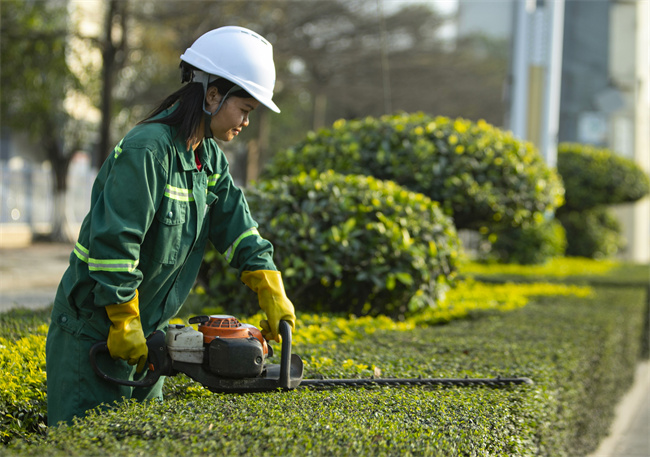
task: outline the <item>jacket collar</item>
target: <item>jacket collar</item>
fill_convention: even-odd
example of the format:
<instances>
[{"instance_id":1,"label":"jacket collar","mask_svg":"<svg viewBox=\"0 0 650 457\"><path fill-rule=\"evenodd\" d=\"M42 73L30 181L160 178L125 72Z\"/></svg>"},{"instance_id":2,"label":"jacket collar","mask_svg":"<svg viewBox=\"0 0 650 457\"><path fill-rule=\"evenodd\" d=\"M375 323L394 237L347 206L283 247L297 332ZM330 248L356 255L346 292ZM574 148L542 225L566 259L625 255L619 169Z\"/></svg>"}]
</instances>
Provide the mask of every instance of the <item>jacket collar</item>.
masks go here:
<instances>
[{"instance_id":1,"label":"jacket collar","mask_svg":"<svg viewBox=\"0 0 650 457\"><path fill-rule=\"evenodd\" d=\"M187 147L185 139L181 138L178 134L178 128L172 125L171 129L171 133L173 140L175 148L178 153L178 159L182 167L183 171L197 170L193 150Z\"/></svg>"},{"instance_id":2,"label":"jacket collar","mask_svg":"<svg viewBox=\"0 0 650 457\"><path fill-rule=\"evenodd\" d=\"M178 159L183 171L198 171L195 160L195 155L193 150L188 148L186 144L186 140L181 137L178 133L179 129L177 125L168 126L174 147L177 152ZM219 149L215 141L212 139L203 139L199 152L199 156L204 170L209 176L214 172L213 167L214 156ZM166 117L176 109L176 104L163 111L152 119L155 123L155 119Z\"/></svg>"},{"instance_id":3,"label":"jacket collar","mask_svg":"<svg viewBox=\"0 0 650 457\"><path fill-rule=\"evenodd\" d=\"M198 171L195 160L195 155L193 150L187 147L186 142L178 133L178 126L170 126L170 134L172 138L174 146L177 152L178 159L183 171ZM200 147L198 152L203 168L209 176L213 172L213 157L218 147L213 139L204 139ZM164 116L173 109L173 107L160 114Z\"/></svg>"},{"instance_id":4,"label":"jacket collar","mask_svg":"<svg viewBox=\"0 0 650 457\"><path fill-rule=\"evenodd\" d=\"M177 128L172 128L172 132L175 147L178 152L179 161L184 171L198 171L195 159L195 154L193 150L187 148L185 141L178 136L175 135ZM210 176L214 171L213 166L214 158L218 148L214 140L205 138L199 147L198 153L202 166L202 170L206 172Z\"/></svg>"}]
</instances>

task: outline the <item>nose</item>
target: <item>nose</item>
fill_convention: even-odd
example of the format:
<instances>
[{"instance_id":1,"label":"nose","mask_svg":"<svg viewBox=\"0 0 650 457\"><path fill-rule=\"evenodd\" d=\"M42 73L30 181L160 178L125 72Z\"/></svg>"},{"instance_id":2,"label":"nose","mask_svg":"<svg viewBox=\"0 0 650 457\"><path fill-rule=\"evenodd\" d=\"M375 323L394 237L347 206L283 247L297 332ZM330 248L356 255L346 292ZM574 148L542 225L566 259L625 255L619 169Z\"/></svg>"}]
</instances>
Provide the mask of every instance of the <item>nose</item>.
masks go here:
<instances>
[{"instance_id":1,"label":"nose","mask_svg":"<svg viewBox=\"0 0 650 457\"><path fill-rule=\"evenodd\" d=\"M243 119L242 122L242 127L245 127L249 125L249 115L247 114L245 114Z\"/></svg>"}]
</instances>

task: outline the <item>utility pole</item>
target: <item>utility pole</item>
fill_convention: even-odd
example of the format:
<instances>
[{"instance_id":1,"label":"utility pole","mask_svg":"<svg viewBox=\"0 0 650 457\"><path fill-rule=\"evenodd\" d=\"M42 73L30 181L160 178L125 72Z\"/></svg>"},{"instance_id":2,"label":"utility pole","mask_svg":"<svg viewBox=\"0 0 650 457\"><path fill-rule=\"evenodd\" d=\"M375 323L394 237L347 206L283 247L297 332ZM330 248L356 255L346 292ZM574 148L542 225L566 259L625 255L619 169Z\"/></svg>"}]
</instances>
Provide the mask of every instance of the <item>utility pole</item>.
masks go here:
<instances>
[{"instance_id":1,"label":"utility pole","mask_svg":"<svg viewBox=\"0 0 650 457\"><path fill-rule=\"evenodd\" d=\"M514 0L514 36L509 127L515 136L532 142L538 149L550 167L556 167L559 118L562 60L564 9L564 0Z\"/></svg>"}]
</instances>

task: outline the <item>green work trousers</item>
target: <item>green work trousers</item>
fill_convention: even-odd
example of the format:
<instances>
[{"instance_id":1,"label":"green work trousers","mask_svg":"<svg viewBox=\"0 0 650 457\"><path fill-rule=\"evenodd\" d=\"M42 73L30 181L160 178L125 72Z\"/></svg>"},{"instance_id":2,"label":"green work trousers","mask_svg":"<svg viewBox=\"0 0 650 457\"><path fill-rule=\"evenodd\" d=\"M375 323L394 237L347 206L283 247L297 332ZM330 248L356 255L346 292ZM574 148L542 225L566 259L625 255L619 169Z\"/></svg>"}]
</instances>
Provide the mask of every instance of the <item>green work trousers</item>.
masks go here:
<instances>
[{"instance_id":1,"label":"green work trousers","mask_svg":"<svg viewBox=\"0 0 650 457\"><path fill-rule=\"evenodd\" d=\"M55 426L60 422L71 423L74 417L83 417L89 411L98 407L106 409L125 399L135 399L139 401L152 400L162 400L162 389L164 377L151 387L132 387L119 385L100 378L94 371L91 365L89 355L90 348L100 339L96 336L89 335L83 330L88 327L82 322L69 315L63 314L53 318L47 337L46 354L48 421L48 426ZM98 356L98 365L108 375L115 378L132 380L136 375L134 366L130 366L124 360L113 360L108 353L103 353Z\"/></svg>"}]
</instances>

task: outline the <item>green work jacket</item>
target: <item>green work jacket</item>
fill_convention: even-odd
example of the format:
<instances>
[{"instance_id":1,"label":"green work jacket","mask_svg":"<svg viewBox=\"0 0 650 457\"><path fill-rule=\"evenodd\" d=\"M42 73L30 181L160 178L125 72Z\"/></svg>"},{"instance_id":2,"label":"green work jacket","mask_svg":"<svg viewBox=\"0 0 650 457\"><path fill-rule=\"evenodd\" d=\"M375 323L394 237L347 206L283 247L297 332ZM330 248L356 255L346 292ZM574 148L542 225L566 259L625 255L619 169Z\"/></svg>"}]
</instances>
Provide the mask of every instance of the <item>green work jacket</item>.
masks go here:
<instances>
[{"instance_id":1,"label":"green work jacket","mask_svg":"<svg viewBox=\"0 0 650 457\"><path fill-rule=\"evenodd\" d=\"M90 211L82 223L79 237L58 290L52 318L72 332L105 338L111 324L103 307L130 301L138 289L141 319L145 335L165 326L168 320L178 312L195 282L208 239L237 271L275 270L272 244L260 236L242 191L233 182L226 157L213 139L205 139L198 151L202 169L198 170L193 151L187 149L184 138L178 137L176 128L156 122L136 125L120 142L100 169L92 190Z\"/></svg>"}]
</instances>

